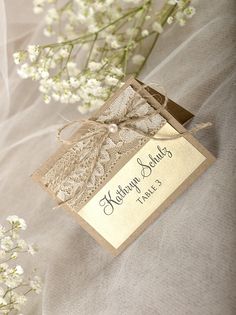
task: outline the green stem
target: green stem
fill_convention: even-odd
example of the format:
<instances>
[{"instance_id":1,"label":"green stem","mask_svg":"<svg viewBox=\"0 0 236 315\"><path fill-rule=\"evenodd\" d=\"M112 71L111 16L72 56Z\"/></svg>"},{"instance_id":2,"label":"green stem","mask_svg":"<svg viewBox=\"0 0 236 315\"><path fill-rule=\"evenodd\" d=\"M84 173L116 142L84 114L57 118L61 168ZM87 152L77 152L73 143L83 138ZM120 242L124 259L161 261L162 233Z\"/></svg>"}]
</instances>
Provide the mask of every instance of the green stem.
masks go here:
<instances>
[{"instance_id":1,"label":"green stem","mask_svg":"<svg viewBox=\"0 0 236 315\"><path fill-rule=\"evenodd\" d=\"M148 53L144 61L136 73L136 76L138 76L142 70L146 63L154 48L159 37L159 33L157 33L148 52Z\"/></svg>"},{"instance_id":2,"label":"green stem","mask_svg":"<svg viewBox=\"0 0 236 315\"><path fill-rule=\"evenodd\" d=\"M58 11L63 12L64 11L72 5L72 0L70 0L66 3L64 3L66 4L62 6Z\"/></svg>"},{"instance_id":3,"label":"green stem","mask_svg":"<svg viewBox=\"0 0 236 315\"><path fill-rule=\"evenodd\" d=\"M4 232L4 235L1 239L0 237L0 242L4 237L5 239L6 234L10 232L14 232L13 231L18 229L18 227L14 227L12 228L11 226L11 228Z\"/></svg>"},{"instance_id":4,"label":"green stem","mask_svg":"<svg viewBox=\"0 0 236 315\"><path fill-rule=\"evenodd\" d=\"M123 69L124 75L126 74L128 61L130 50L129 52L129 47L134 39L134 42L136 37L137 37L137 34L134 36L131 35L128 42L127 47L125 50L124 57L124 64ZM141 29L141 27L145 20L146 13L147 13L151 4L151 1L144 6L143 5L142 11L143 11L141 16L140 19L137 19L134 24L134 31L137 27L138 24ZM140 24L139 22L140 20Z\"/></svg>"},{"instance_id":5,"label":"green stem","mask_svg":"<svg viewBox=\"0 0 236 315\"><path fill-rule=\"evenodd\" d=\"M94 47L95 44L98 36L98 33L95 33L95 36L93 41L90 47L90 48L87 60L85 66L86 69L88 65L93 51Z\"/></svg>"},{"instance_id":6,"label":"green stem","mask_svg":"<svg viewBox=\"0 0 236 315\"><path fill-rule=\"evenodd\" d=\"M175 10L177 6L178 5L172 6L174 5L165 4L163 10L160 10L165 13L161 18L161 25L164 26L168 18ZM154 39L146 57L144 61L138 70L135 74L137 77L140 74L146 63L154 48L160 35L159 33L156 33L156 35Z\"/></svg>"},{"instance_id":7,"label":"green stem","mask_svg":"<svg viewBox=\"0 0 236 315\"><path fill-rule=\"evenodd\" d=\"M25 284L22 284L21 282L21 284L13 288L9 289L7 289L3 296L4 299L8 293L20 287L27 286L29 285Z\"/></svg>"},{"instance_id":8,"label":"green stem","mask_svg":"<svg viewBox=\"0 0 236 315\"><path fill-rule=\"evenodd\" d=\"M34 289L31 288L25 292L24 295L26 295L32 291Z\"/></svg>"},{"instance_id":9,"label":"green stem","mask_svg":"<svg viewBox=\"0 0 236 315\"><path fill-rule=\"evenodd\" d=\"M6 253L10 253L14 250L19 249L19 246L17 246L7 251L6 252Z\"/></svg>"}]
</instances>

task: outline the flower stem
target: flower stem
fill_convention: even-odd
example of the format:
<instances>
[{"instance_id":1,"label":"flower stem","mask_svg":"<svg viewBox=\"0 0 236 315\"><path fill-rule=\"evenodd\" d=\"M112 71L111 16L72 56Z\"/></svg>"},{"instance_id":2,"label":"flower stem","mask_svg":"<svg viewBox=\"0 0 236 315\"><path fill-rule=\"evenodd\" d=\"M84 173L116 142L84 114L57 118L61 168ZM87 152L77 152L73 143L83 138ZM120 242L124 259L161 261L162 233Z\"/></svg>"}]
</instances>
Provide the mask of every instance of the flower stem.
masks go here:
<instances>
[{"instance_id":1,"label":"flower stem","mask_svg":"<svg viewBox=\"0 0 236 315\"><path fill-rule=\"evenodd\" d=\"M86 69L88 65L93 51L94 47L95 44L98 36L98 33L95 33L95 36L93 41L90 47L90 48L87 60L85 66Z\"/></svg>"},{"instance_id":2,"label":"flower stem","mask_svg":"<svg viewBox=\"0 0 236 315\"><path fill-rule=\"evenodd\" d=\"M34 289L31 288L25 292L24 295L26 295L32 291Z\"/></svg>"},{"instance_id":3,"label":"flower stem","mask_svg":"<svg viewBox=\"0 0 236 315\"><path fill-rule=\"evenodd\" d=\"M174 11L177 6L178 5L172 6L174 5L165 4L163 9L161 11L165 13L161 18L161 25L163 26L165 25L168 18ZM150 48L146 57L142 64L138 70L135 74L137 75L135 76L139 76L139 75L144 67L155 46L160 35L159 33L156 33L155 37Z\"/></svg>"}]
</instances>

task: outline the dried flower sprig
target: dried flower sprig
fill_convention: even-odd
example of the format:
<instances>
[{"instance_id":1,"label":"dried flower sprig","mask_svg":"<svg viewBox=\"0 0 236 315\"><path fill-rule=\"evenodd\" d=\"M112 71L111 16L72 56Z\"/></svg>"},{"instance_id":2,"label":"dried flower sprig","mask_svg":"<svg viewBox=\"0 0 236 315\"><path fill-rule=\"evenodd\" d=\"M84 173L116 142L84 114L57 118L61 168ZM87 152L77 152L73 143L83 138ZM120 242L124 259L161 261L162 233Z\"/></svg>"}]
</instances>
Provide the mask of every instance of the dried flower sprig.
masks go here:
<instances>
[{"instance_id":1,"label":"dried flower sprig","mask_svg":"<svg viewBox=\"0 0 236 315\"><path fill-rule=\"evenodd\" d=\"M17 264L17 259L21 254L26 253L33 255L36 253L37 249L34 245L29 244L24 240L20 238L20 233L22 230L26 230L27 226L24 220L15 215L6 217L7 224L6 226L0 225L0 314L14 314L18 313L27 301L28 294L31 292L38 294L41 292L41 278L35 275L25 280L24 271L21 265Z\"/></svg>"},{"instance_id":2,"label":"dried flower sprig","mask_svg":"<svg viewBox=\"0 0 236 315\"><path fill-rule=\"evenodd\" d=\"M58 0L33 0L34 12L38 14L46 10L44 35L48 37L56 36L57 42L44 45L29 45L27 50L17 51L14 55L15 64L20 64L18 72L22 78L30 78L39 81L39 90L43 94L45 103L49 103L51 99L65 103L78 103L80 112L91 111L101 106L114 90L120 87L126 75L131 73L137 76L143 68L146 61L164 28L165 24L171 24L175 22L182 26L195 14L195 8L191 6L191 0L166 0L159 11L153 10L153 0L123 0L119 1L109 0L94 1L90 0L70 0L60 6ZM143 48L144 52L140 53Z\"/></svg>"}]
</instances>

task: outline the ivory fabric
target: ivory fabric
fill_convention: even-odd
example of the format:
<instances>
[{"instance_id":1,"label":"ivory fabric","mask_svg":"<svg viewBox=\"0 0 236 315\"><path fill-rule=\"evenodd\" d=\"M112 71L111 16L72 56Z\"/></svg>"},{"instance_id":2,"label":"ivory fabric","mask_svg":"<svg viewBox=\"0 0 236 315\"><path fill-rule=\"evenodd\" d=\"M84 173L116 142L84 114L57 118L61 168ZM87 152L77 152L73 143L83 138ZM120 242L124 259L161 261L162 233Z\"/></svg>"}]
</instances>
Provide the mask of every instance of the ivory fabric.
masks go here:
<instances>
[{"instance_id":1,"label":"ivory fabric","mask_svg":"<svg viewBox=\"0 0 236 315\"><path fill-rule=\"evenodd\" d=\"M169 97L196 114L192 124L199 122L210 121L214 123L214 127L198 134L197 138L217 157L216 163L199 179L153 224L124 252L115 259L103 249L62 209L51 210L55 204L43 190L31 180L30 175L59 146L55 140L56 129L63 122L58 113L75 120L79 116L75 105L43 104L35 82L21 80L17 75L11 56L14 51L31 43L44 42L41 34L43 18L32 14L31 0L0 0L0 99L1 103L0 110L0 222L9 214L16 214L26 219L29 227L24 234L28 241L37 243L40 248L39 254L34 258L27 256L21 260L26 271L36 265L44 280L43 295L34 297L24 310L24 315L174 315L232 315L236 313L236 295L235 262L236 258L235 229L235 180L236 176L235 159L236 108L235 103L235 8L235 0L199 0L197 6L197 15L183 28L176 26L167 30L157 44L140 78L146 83L157 82L166 88Z\"/></svg>"}]
</instances>

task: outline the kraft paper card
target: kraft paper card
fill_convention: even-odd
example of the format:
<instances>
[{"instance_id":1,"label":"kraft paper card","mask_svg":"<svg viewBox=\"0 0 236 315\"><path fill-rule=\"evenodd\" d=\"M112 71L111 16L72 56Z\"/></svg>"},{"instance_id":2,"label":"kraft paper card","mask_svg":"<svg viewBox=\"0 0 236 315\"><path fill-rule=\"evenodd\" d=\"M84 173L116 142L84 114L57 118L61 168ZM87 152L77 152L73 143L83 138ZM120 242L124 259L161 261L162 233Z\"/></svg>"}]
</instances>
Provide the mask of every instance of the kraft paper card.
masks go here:
<instances>
[{"instance_id":1,"label":"kraft paper card","mask_svg":"<svg viewBox=\"0 0 236 315\"><path fill-rule=\"evenodd\" d=\"M90 118L82 122L77 130L69 140L64 140L60 149L33 174L33 178L41 184L44 189L48 191L60 206L65 208L74 215L82 227L99 243L107 249L114 255L118 254L137 238L157 217L213 163L215 159L182 125L194 116L170 100L164 109L164 97L154 90L131 78L107 101L103 107ZM77 121L70 123L59 131L58 136L62 137L62 131Z\"/></svg>"}]
</instances>

